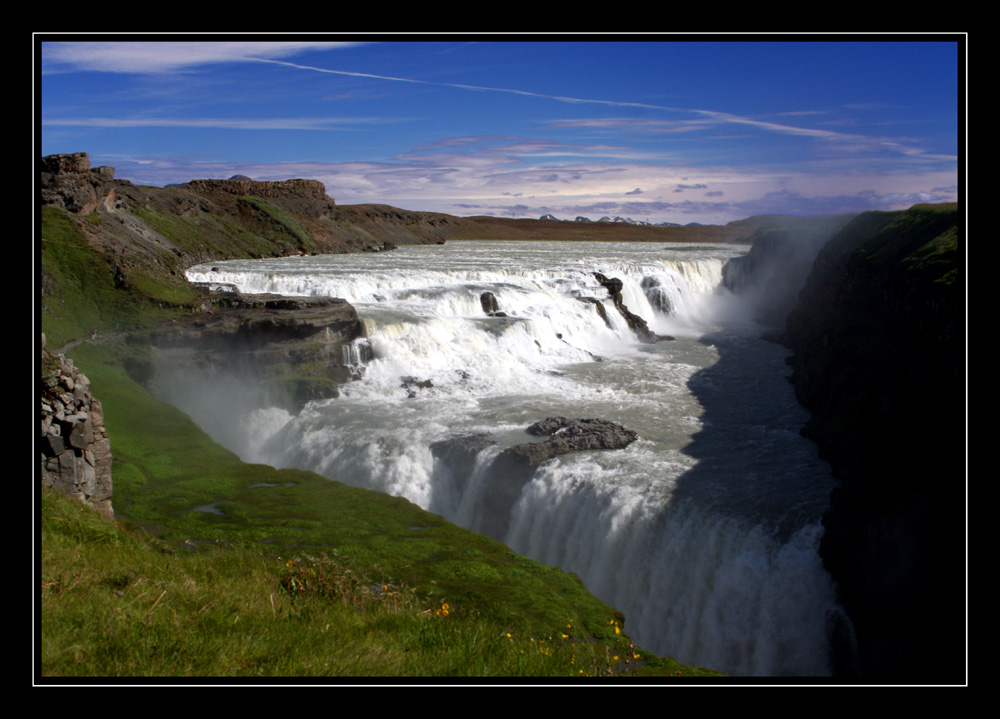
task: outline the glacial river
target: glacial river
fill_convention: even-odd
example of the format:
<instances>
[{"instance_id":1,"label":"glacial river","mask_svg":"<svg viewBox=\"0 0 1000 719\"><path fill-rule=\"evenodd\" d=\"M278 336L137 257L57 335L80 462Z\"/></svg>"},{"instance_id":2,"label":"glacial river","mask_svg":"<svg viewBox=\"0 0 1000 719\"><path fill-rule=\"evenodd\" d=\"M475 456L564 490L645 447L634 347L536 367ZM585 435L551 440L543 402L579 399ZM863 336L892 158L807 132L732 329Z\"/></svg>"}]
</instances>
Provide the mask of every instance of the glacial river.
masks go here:
<instances>
[{"instance_id":1,"label":"glacial river","mask_svg":"<svg viewBox=\"0 0 1000 719\"><path fill-rule=\"evenodd\" d=\"M786 349L761 339L750 299L723 287L723 269L729 259L745 254L747 246L478 241L401 247L391 252L215 262L188 270L190 281L233 283L243 292L337 296L351 301L366 325L368 352L355 352L345 359L357 363L367 354L362 378L342 386L340 398L307 405L297 417L275 407L254 407L237 421L216 422L210 402L178 394L176 401L220 441L248 461L313 470L337 481L399 495L472 530L498 532L486 498L499 478L489 472L491 460L505 447L533 440L524 428L547 416L606 419L638 432L639 439L625 449L572 453L542 463L523 489L496 537L524 555L576 573L593 594L624 612L629 633L642 647L736 675L828 675L828 630L842 615L816 549L833 479L813 444L798 433L807 418L787 382ZM467 466L450 465L430 448L438 441L484 433L495 439ZM622 302L666 340L651 344L638 341L593 273L622 280ZM504 316L486 316L480 300L491 292Z\"/></svg>"}]
</instances>

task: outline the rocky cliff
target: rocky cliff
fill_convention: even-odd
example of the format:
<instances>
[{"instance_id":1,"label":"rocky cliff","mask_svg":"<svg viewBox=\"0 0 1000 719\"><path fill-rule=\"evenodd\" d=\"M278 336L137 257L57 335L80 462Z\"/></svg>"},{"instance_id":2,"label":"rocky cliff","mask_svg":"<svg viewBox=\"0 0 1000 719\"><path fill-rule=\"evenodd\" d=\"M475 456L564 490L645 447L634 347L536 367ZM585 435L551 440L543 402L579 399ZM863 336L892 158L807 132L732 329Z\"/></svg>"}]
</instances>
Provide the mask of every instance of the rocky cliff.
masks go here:
<instances>
[{"instance_id":1,"label":"rocky cliff","mask_svg":"<svg viewBox=\"0 0 1000 719\"><path fill-rule=\"evenodd\" d=\"M966 500L964 278L961 266L964 242L955 205L917 206L905 212L875 212L859 215L821 249L781 339L793 351L791 380L801 403L813 414L804 431L815 440L840 481L825 517L821 554L854 625L855 639L845 638L838 655L839 673L925 680L928 669L962 675L964 653Z\"/></svg>"},{"instance_id":2,"label":"rocky cliff","mask_svg":"<svg viewBox=\"0 0 1000 719\"><path fill-rule=\"evenodd\" d=\"M111 501L112 487L110 442L104 426L102 405L89 391L89 380L63 355L50 352L45 346L45 338L42 334L40 398L40 416L41 480L43 485L83 501L109 517L113 514Z\"/></svg>"},{"instance_id":3,"label":"rocky cliff","mask_svg":"<svg viewBox=\"0 0 1000 719\"><path fill-rule=\"evenodd\" d=\"M142 186L114 178L113 167L91 168L87 153L45 156L41 161L41 203L89 220L83 227L91 241L104 251L116 252L125 263L149 256L174 255L181 269L201 261L231 257L276 256L305 253L335 253L357 251L389 241L432 244L443 240L439 227L448 223L447 216L430 213L406 213L388 223L382 221L383 211L370 212L338 207L319 181L304 179L270 182L241 179L201 179L165 188ZM382 237L380 229L390 230L389 237Z\"/></svg>"}]
</instances>

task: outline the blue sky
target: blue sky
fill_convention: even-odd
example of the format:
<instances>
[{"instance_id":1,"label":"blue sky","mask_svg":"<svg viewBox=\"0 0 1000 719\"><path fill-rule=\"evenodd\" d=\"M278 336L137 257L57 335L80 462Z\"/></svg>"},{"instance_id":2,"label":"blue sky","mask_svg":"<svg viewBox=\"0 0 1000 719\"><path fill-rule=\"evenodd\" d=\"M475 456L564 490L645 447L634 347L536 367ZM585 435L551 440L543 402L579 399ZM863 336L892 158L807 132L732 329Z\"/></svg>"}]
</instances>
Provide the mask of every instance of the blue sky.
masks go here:
<instances>
[{"instance_id":1,"label":"blue sky","mask_svg":"<svg viewBox=\"0 0 1000 719\"><path fill-rule=\"evenodd\" d=\"M594 34L583 39L522 41L497 36L405 37L366 43L361 36L262 36L228 43L178 35L160 41L36 35L40 48L38 122L41 155L87 151L93 165L111 165L119 178L153 186L241 174L260 180L317 179L338 204L374 203L460 215L591 217L620 215L647 221L722 223L759 214L823 215L958 200L960 126L964 132L963 48L954 36L828 38L735 36L724 41L666 35L627 39Z\"/></svg>"}]
</instances>

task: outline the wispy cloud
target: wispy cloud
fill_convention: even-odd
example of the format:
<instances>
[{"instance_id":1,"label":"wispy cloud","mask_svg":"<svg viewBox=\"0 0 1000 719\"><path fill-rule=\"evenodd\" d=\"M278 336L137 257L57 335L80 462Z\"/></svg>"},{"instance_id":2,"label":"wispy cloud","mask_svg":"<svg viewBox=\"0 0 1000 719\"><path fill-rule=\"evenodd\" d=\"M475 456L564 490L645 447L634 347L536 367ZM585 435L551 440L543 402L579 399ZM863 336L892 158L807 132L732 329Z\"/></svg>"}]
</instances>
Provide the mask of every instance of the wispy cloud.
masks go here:
<instances>
[{"instance_id":1,"label":"wispy cloud","mask_svg":"<svg viewBox=\"0 0 1000 719\"><path fill-rule=\"evenodd\" d=\"M231 130L342 130L349 126L364 126L375 124L403 122L402 118L384 118L369 117L347 118L260 118L256 119L236 118L203 118L147 117L119 118L107 117L82 117L80 118L42 118L42 124L48 126L104 128L182 127L193 128L211 128Z\"/></svg>"},{"instance_id":2,"label":"wispy cloud","mask_svg":"<svg viewBox=\"0 0 1000 719\"><path fill-rule=\"evenodd\" d=\"M246 60L285 66L298 69L328 74L444 87L474 91L504 93L528 97L534 97L570 103L585 104L595 104L611 106L666 110L675 110L677 109L643 103L580 98L543 93L531 92L517 89L423 80L402 77L316 67L262 57L247 57Z\"/></svg>"},{"instance_id":3,"label":"wispy cloud","mask_svg":"<svg viewBox=\"0 0 1000 719\"><path fill-rule=\"evenodd\" d=\"M42 44L43 71L81 70L118 73L143 74L175 72L209 64L246 61L252 59L285 57L312 50L325 50L355 46L357 42L215 42L183 41L149 42L143 41L115 42L51 42Z\"/></svg>"},{"instance_id":4,"label":"wispy cloud","mask_svg":"<svg viewBox=\"0 0 1000 719\"><path fill-rule=\"evenodd\" d=\"M574 119L560 120L548 123L544 127L548 129L596 129L630 133L684 133L702 131L715 125L698 120L671 120L649 119L619 118L582 118Z\"/></svg>"},{"instance_id":5,"label":"wispy cloud","mask_svg":"<svg viewBox=\"0 0 1000 719\"><path fill-rule=\"evenodd\" d=\"M776 113L777 116L805 116L824 115L829 113L825 110L800 110L798 111L789 111Z\"/></svg>"}]
</instances>

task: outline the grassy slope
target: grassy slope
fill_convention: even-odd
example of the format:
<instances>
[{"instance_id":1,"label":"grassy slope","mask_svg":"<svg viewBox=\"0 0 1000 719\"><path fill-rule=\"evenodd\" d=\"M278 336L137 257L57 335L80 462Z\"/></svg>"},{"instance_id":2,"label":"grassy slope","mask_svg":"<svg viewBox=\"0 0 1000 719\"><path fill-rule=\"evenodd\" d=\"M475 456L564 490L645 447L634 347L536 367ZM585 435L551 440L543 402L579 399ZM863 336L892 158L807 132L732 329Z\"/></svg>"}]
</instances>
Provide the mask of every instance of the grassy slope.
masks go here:
<instances>
[{"instance_id":1,"label":"grassy slope","mask_svg":"<svg viewBox=\"0 0 1000 719\"><path fill-rule=\"evenodd\" d=\"M46 490L41 499L43 558L41 570L41 667L49 677L107 676L124 677L504 677L519 676L572 677L620 674L646 658L645 652L627 647L623 641L586 641L588 632L569 616L557 631L534 630L481 611L477 605L401 585L384 569L361 564L342 554L314 552L276 556L250 544L181 551L136 528L106 520L76 502ZM673 673L684 669L661 661L659 671ZM615 629L612 614L604 634Z\"/></svg>"},{"instance_id":2,"label":"grassy slope","mask_svg":"<svg viewBox=\"0 0 1000 719\"><path fill-rule=\"evenodd\" d=\"M186 283L152 265L118 263L115 257L94 248L87 240L79 220L57 208L45 206L42 210L40 255L42 268L41 308L43 328L51 348L90 335L92 330L105 331L120 326L126 328L149 326L176 316L178 312L193 309L197 303L197 295ZM100 216L81 221L99 229Z\"/></svg>"},{"instance_id":3,"label":"grassy slope","mask_svg":"<svg viewBox=\"0 0 1000 719\"><path fill-rule=\"evenodd\" d=\"M93 393L101 400L114 456L114 506L129 524L111 524L46 492L42 496L41 672L45 676L570 676L622 673L642 663L642 675L714 675L629 648L620 614L592 597L573 576L517 555L495 540L456 527L404 500L332 482L312 473L243 464L236 456L215 444L183 413L154 399L124 371L144 362L142 343L107 337L102 343L80 345L69 354L91 380ZM89 247L71 218L47 208L43 220L42 262L48 285L42 301L42 322L52 346L89 334L89 327L145 326L190 310L194 302L176 284L151 275L148 281L115 288L113 261ZM396 600L390 610L387 600L357 587L391 587ZM192 510L211 503L223 514Z\"/></svg>"}]
</instances>

